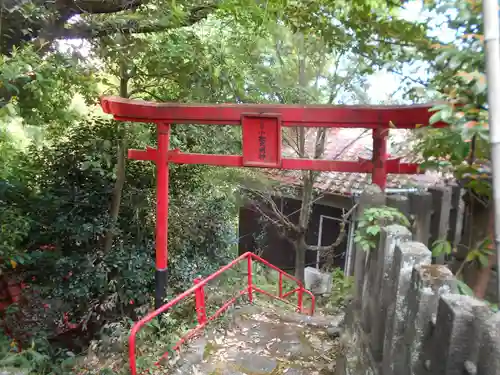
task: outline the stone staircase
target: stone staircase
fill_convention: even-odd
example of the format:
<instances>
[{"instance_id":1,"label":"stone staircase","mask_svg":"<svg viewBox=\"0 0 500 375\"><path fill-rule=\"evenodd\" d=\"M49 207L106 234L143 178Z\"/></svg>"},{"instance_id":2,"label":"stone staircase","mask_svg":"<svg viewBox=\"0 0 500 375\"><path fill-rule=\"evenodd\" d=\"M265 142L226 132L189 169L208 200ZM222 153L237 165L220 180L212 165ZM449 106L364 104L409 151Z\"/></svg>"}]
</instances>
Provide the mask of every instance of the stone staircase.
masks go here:
<instances>
[{"instance_id":1,"label":"stone staircase","mask_svg":"<svg viewBox=\"0 0 500 375\"><path fill-rule=\"evenodd\" d=\"M207 329L204 335L193 340L181 353L171 373L177 375L185 374L204 375L321 375L334 374L336 358L342 349L338 337L342 316L307 316L273 307L273 305L257 305L253 304L236 308L229 316L229 321L223 327L219 326Z\"/></svg>"}]
</instances>

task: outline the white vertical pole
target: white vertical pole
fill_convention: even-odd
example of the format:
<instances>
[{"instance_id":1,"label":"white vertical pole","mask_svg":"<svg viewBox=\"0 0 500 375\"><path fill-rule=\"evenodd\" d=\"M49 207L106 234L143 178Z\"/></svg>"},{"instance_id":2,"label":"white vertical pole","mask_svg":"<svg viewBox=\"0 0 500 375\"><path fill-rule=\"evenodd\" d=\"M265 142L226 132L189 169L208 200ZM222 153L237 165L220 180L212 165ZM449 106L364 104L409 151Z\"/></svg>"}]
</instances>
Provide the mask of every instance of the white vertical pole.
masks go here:
<instances>
[{"instance_id":1,"label":"white vertical pole","mask_svg":"<svg viewBox=\"0 0 500 375\"><path fill-rule=\"evenodd\" d=\"M500 51L499 36L500 32L499 13L499 7L498 0L483 0L484 30L485 35L486 57L486 70L488 90L489 134L490 133L492 171L494 214L495 212L494 227L494 238L497 260L497 286L498 298L500 298L500 271L499 267L500 263Z\"/></svg>"},{"instance_id":2,"label":"white vertical pole","mask_svg":"<svg viewBox=\"0 0 500 375\"><path fill-rule=\"evenodd\" d=\"M347 241L346 259L345 263L344 272L345 276L353 276L355 271L351 272L351 268L353 268L353 260L355 259L354 248L354 238L355 228L357 224L356 217L357 213L355 207L352 212L350 217L351 217L349 225L349 229ZM359 195L353 196L352 202L353 206L356 205L359 199Z\"/></svg>"},{"instance_id":3,"label":"white vertical pole","mask_svg":"<svg viewBox=\"0 0 500 375\"><path fill-rule=\"evenodd\" d=\"M320 215L319 228L318 234L318 238L317 245L318 247L322 245L322 236L323 222L324 216L322 215ZM316 253L316 267L319 271L320 259L320 253L318 250Z\"/></svg>"}]
</instances>

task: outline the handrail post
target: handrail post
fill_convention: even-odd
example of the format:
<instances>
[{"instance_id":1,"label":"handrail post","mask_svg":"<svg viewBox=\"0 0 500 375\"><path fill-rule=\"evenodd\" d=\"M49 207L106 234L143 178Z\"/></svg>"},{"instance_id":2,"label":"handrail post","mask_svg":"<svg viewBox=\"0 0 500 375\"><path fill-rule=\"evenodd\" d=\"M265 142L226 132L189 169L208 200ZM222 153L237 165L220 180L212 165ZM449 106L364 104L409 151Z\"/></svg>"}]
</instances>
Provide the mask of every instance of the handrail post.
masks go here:
<instances>
[{"instance_id":1,"label":"handrail post","mask_svg":"<svg viewBox=\"0 0 500 375\"><path fill-rule=\"evenodd\" d=\"M252 258L250 254L247 259L247 263L248 285L248 292L249 302L252 303L253 301L253 295L252 291L253 287L252 274Z\"/></svg>"},{"instance_id":2,"label":"handrail post","mask_svg":"<svg viewBox=\"0 0 500 375\"><path fill-rule=\"evenodd\" d=\"M203 286L195 290L195 303L196 307L197 319L199 324L205 324L207 321L206 312L205 299L204 286ZM202 280L201 276L193 281L195 285L199 284Z\"/></svg>"},{"instance_id":3,"label":"handrail post","mask_svg":"<svg viewBox=\"0 0 500 375\"><path fill-rule=\"evenodd\" d=\"M304 289L302 285L298 286L300 287L298 291L298 312L301 313L302 313L303 309L303 291Z\"/></svg>"},{"instance_id":4,"label":"handrail post","mask_svg":"<svg viewBox=\"0 0 500 375\"><path fill-rule=\"evenodd\" d=\"M282 298L283 294L283 273L281 272L279 272L279 297Z\"/></svg>"}]
</instances>

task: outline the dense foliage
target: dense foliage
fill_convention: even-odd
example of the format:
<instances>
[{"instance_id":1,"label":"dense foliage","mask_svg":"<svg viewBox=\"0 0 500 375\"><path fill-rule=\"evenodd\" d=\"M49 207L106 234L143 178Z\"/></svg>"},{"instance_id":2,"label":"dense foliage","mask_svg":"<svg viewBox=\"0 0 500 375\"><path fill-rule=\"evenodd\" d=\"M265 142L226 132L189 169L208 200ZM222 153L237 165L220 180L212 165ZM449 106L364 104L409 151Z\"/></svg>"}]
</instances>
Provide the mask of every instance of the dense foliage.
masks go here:
<instances>
[{"instance_id":1,"label":"dense foliage","mask_svg":"<svg viewBox=\"0 0 500 375\"><path fill-rule=\"evenodd\" d=\"M444 26L456 34L456 39L449 42L436 43L431 47L436 51L437 57L430 66L436 73L430 81L431 86L446 102L434 108L435 112L431 119L432 123L442 121L452 125L446 129L427 131L420 146L428 160L427 167L436 167L449 170L461 179L465 176L479 177L489 157L488 107L487 100L485 68L484 41L482 26L481 2L477 1L458 2L449 0L427 2L429 9L447 15L443 22ZM481 195L487 196L491 193L489 185L473 177L466 185Z\"/></svg>"},{"instance_id":2,"label":"dense foliage","mask_svg":"<svg viewBox=\"0 0 500 375\"><path fill-rule=\"evenodd\" d=\"M96 85L104 85L110 91L122 72L110 63L109 70L95 75L91 86L78 86L74 82L79 73L78 66L65 67L67 82L55 74L50 76L55 84L29 88L37 100L22 96L11 97L3 118L10 128L2 130L0 207L2 211L1 265L5 281L19 281L24 287L23 300L9 310L4 322L11 338L15 337L23 346L33 341L37 353L44 353L43 362L28 361L36 372L45 372L52 358L64 356L67 350L79 352L109 324L127 317L135 319L151 306L154 276L154 227L155 187L154 164L128 161L125 167L125 181L121 189L120 212L116 221L110 220L109 208L115 189L118 160L122 156L116 149L123 142L129 147L141 148L155 145L155 128L149 125L116 123L93 106L97 98ZM232 197L237 175L231 171L224 173L202 166L170 166L171 190L169 242L170 266L170 295L174 295L189 287L196 276L210 274L234 256L235 230L235 202ZM238 134L234 128L184 126L173 128L171 145L192 152L239 152ZM190 79L208 94L218 95L218 90L210 88L209 76L191 75L200 62L200 55L193 51L192 59L185 62L187 67L161 82L161 73L153 64L161 64L161 60L137 61L145 70L151 62L151 68L160 76L151 78L150 82L159 82L171 94L164 99L189 101L193 99L194 91L179 91ZM137 87L154 86L146 82L134 82L130 76L130 90L144 95ZM111 249L105 250L104 241L109 232L115 234ZM184 51L197 48L188 40L180 40ZM179 56L174 47L162 45L159 39L159 50L164 48ZM15 357L20 360L10 365L24 366L20 356ZM21 115L26 127L20 126L17 115ZM172 59L172 67L179 67L179 62ZM50 117L42 117L45 106ZM72 59L62 52L60 59ZM74 98L74 92L82 92L82 96ZM54 345L63 349L54 351ZM65 89L67 83L72 90Z\"/></svg>"},{"instance_id":3,"label":"dense foliage","mask_svg":"<svg viewBox=\"0 0 500 375\"><path fill-rule=\"evenodd\" d=\"M442 104L434 106L431 124L441 121L449 125L445 128L422 130L416 147L426 159L424 167L438 170L456 178L458 183L466 189L467 215L472 218L467 221L468 227L463 231L466 235L459 249L454 249L445 241L437 241L434 245L434 253L438 255L443 253L453 256L459 256L462 263L457 271L457 275L461 274L467 264L471 264L478 270L477 275L470 283L476 296L483 298L486 292L491 268L496 264L492 243L492 194L487 96L487 83L485 71L485 44L481 1L432 0L424 2L428 11L435 16L428 20L436 29L446 30L448 36L431 45L432 52L426 52L435 59L428 59L427 65L432 73L429 78L427 88Z\"/></svg>"}]
</instances>

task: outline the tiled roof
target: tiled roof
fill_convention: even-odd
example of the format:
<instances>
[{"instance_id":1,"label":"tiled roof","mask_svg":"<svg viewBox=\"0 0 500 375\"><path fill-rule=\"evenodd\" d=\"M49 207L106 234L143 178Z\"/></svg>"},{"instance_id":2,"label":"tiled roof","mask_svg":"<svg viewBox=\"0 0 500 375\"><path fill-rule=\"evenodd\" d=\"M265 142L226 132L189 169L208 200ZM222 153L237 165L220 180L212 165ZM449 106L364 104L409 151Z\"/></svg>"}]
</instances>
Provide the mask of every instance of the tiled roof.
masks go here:
<instances>
[{"instance_id":1,"label":"tiled roof","mask_svg":"<svg viewBox=\"0 0 500 375\"><path fill-rule=\"evenodd\" d=\"M359 157L371 160L372 154L372 135L371 130L359 129L335 128L328 130L327 139L323 159L349 161L357 161ZM315 187L321 190L332 193L351 194L357 190L362 190L367 184L371 183L371 174L335 172L322 172L315 183ZM414 175L394 174L389 174L387 178L387 188L425 188L435 185L440 185L444 183L444 178L437 172L427 172L423 174ZM418 157L407 151L410 147L408 147L408 134L406 130L391 129L388 143L396 146L387 148L391 158L403 157L401 162L410 163L417 163L421 162ZM273 170L268 172L271 178L286 184L301 185L301 171ZM306 136L306 154L312 158L316 140L316 130L310 129ZM297 157L297 153L284 142L283 147L283 157Z\"/></svg>"}]
</instances>

